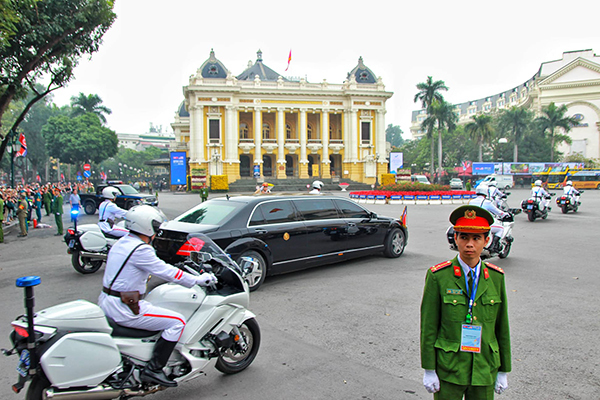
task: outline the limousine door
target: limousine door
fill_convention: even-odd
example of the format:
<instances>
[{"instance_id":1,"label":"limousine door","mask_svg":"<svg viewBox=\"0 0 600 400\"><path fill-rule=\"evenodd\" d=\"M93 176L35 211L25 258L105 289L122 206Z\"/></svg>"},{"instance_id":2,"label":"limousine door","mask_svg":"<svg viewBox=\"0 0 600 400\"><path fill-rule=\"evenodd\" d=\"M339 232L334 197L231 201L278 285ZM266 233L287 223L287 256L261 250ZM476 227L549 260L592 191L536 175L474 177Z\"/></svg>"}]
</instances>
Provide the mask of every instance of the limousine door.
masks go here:
<instances>
[{"instance_id":1,"label":"limousine door","mask_svg":"<svg viewBox=\"0 0 600 400\"><path fill-rule=\"evenodd\" d=\"M383 248L383 243L386 232L386 226L380 221L375 218L372 218L372 214L355 203L351 201L343 199L335 199L334 201L338 208L346 224L346 230L345 251L366 251L370 252L377 248Z\"/></svg>"},{"instance_id":2,"label":"limousine door","mask_svg":"<svg viewBox=\"0 0 600 400\"><path fill-rule=\"evenodd\" d=\"M291 263L304 255L306 247L306 231L305 226L296 213L294 208L289 200L276 200L272 201L267 201L257 206L250 220L248 229L251 236L259 239L265 242L271 250L273 257L273 264L271 273L278 273L287 272Z\"/></svg>"}]
</instances>

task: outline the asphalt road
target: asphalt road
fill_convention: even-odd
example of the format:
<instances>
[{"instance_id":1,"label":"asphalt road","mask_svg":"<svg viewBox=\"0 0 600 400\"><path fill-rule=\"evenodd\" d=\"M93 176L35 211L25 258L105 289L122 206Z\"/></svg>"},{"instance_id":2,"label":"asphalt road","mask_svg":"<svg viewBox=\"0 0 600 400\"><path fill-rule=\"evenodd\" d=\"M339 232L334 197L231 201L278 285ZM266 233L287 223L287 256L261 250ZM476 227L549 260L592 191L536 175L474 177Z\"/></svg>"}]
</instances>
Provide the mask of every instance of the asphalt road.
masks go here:
<instances>
[{"instance_id":1,"label":"asphalt road","mask_svg":"<svg viewBox=\"0 0 600 400\"><path fill-rule=\"evenodd\" d=\"M253 365L239 375L223 376L213 368L208 369L205 376L174 389L153 395L153 399L280 399L427 399L432 397L423 389L419 355L419 309L426 268L455 256L448 248L444 234L453 205L408 206L409 243L403 257L391 260L378 255L340 264L270 278L251 297L251 310L256 313L263 335L261 349ZM600 327L599 313L596 308L598 276L596 263L600 255L598 248L600 211L600 191L586 191L582 197L583 204L578 213L563 215L555 206L548 219L529 223L523 214L517 216L513 234L516 240L508 259L491 259L506 271L513 353L513 372L509 374L509 389L498 399L598 399L600 347L594 339ZM16 238L16 231L6 237L6 244L0 244L0 282L4 289L0 293L0 347L9 347L10 320L23 312L23 293L14 286L16 277L40 274L43 283L36 288L36 309L80 298L96 301L104 269L93 275L81 276L71 266L64 241L50 228L31 230L28 239ZM198 195L165 193L159 195L162 209L170 219L198 202ZM16 357L0 357L0 399L23 398L12 393L9 386L16 381ZM381 215L400 216L404 205L366 205ZM529 191L515 189L508 202L515 208ZM97 217L82 216L82 222L96 221Z\"/></svg>"}]
</instances>

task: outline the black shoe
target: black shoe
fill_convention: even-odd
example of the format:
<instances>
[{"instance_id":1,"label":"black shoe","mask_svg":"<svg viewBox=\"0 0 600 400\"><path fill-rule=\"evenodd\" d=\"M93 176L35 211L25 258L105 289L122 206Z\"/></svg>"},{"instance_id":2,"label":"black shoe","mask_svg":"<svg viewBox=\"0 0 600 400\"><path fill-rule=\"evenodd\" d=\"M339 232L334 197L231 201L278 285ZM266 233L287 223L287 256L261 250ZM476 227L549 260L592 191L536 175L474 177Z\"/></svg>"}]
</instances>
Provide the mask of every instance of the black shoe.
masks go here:
<instances>
[{"instance_id":1,"label":"black shoe","mask_svg":"<svg viewBox=\"0 0 600 400\"><path fill-rule=\"evenodd\" d=\"M20 234L16 237L27 237L27 234L24 235Z\"/></svg>"},{"instance_id":2,"label":"black shoe","mask_svg":"<svg viewBox=\"0 0 600 400\"><path fill-rule=\"evenodd\" d=\"M61 236L64 234L60 233L56 233L56 234L53 235L55 236Z\"/></svg>"},{"instance_id":3,"label":"black shoe","mask_svg":"<svg viewBox=\"0 0 600 400\"><path fill-rule=\"evenodd\" d=\"M167 387L177 387L177 382L168 378L163 370L164 366L166 365L171 354L177 343L178 342L171 342L166 340L161 337L158 340L154 348L152 357L142 372L141 377L142 382L157 384Z\"/></svg>"},{"instance_id":4,"label":"black shoe","mask_svg":"<svg viewBox=\"0 0 600 400\"><path fill-rule=\"evenodd\" d=\"M141 374L141 380L146 383L157 384L166 387L176 387L178 382L169 379L166 375L162 369L157 370L152 370L148 364L144 369Z\"/></svg>"}]
</instances>

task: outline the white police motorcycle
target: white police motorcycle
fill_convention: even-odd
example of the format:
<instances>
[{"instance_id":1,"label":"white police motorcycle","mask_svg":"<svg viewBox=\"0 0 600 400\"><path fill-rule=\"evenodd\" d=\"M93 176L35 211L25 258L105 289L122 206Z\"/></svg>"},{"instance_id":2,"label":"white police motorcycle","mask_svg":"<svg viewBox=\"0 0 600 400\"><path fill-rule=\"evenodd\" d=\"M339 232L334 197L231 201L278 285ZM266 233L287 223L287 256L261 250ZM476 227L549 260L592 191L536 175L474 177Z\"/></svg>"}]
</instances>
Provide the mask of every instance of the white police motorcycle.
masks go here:
<instances>
[{"instance_id":1,"label":"white police motorcycle","mask_svg":"<svg viewBox=\"0 0 600 400\"><path fill-rule=\"evenodd\" d=\"M47 308L34 314L33 286L40 284L40 277L26 277L17 279L17 286L25 289L27 314L12 322L13 330L10 335L14 348L3 351L5 355L19 354L18 381L12 389L18 394L30 379L26 400L61 399L79 399L84 400L126 398L151 394L168 388L155 384L143 383L140 377L146 363L150 360L155 343L160 336L158 332L122 327L107 318L99 306L84 300L77 300ZM243 259L241 268L209 238L201 234L194 234L188 238L195 246L189 260L177 266L197 276L201 271L212 271L219 280L215 286L206 288L198 286L188 288L172 283L161 285L149 292L146 299L157 306L175 310L186 317L187 323L184 331L164 370L167 376L180 384L198 377L211 361L216 361L215 368L225 374L234 374L247 368L254 360L259 349L261 337L260 330L254 314L247 309L249 302L249 289L245 278L257 264L249 258Z\"/></svg>"},{"instance_id":2,"label":"white police motorcycle","mask_svg":"<svg viewBox=\"0 0 600 400\"><path fill-rule=\"evenodd\" d=\"M514 223L514 215L509 213L510 214L500 219L494 217L494 221L493 225L498 226L502 226L503 230L500 238L498 247L493 250L493 236L490 232L490 239L488 243L481 253L481 258L484 259L492 258L497 256L502 259L508 257L514 240L512 236L512 230ZM446 232L446 236L451 250L458 251L458 250L454 237L455 231L451 225Z\"/></svg>"}]
</instances>

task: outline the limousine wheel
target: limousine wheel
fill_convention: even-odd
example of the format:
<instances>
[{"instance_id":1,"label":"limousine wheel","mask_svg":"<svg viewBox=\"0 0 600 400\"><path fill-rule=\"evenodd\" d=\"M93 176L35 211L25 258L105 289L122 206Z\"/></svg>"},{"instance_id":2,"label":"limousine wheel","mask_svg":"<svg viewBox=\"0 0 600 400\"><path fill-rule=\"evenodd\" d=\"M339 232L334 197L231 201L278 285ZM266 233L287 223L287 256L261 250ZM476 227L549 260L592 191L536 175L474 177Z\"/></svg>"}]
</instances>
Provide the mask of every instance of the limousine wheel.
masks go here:
<instances>
[{"instance_id":1,"label":"limousine wheel","mask_svg":"<svg viewBox=\"0 0 600 400\"><path fill-rule=\"evenodd\" d=\"M252 273L246 276L250 291L255 291L261 286L265 279L267 271L266 263L263 256L259 253L255 251L251 250L245 252L239 257L237 261L238 265L240 264L242 257L249 257L258 263L257 267L253 271Z\"/></svg>"},{"instance_id":2,"label":"limousine wheel","mask_svg":"<svg viewBox=\"0 0 600 400\"><path fill-rule=\"evenodd\" d=\"M389 233L385 243L384 254L387 257L392 258L396 258L400 256L403 252L406 244L405 239L405 235L401 229L395 228Z\"/></svg>"}]
</instances>

